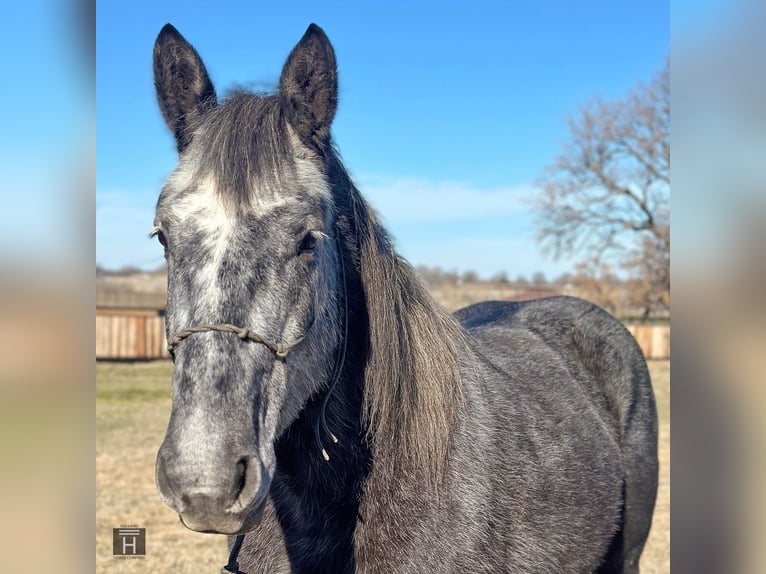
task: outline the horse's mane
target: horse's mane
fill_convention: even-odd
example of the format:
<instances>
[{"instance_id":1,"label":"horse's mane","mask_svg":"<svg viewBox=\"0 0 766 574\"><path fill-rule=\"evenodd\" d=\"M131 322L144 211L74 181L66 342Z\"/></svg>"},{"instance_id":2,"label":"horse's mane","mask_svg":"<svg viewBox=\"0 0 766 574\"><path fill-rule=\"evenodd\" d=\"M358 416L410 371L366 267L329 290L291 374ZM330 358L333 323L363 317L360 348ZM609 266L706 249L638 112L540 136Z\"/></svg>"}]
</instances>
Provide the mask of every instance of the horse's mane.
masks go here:
<instances>
[{"instance_id":1,"label":"horse's mane","mask_svg":"<svg viewBox=\"0 0 766 574\"><path fill-rule=\"evenodd\" d=\"M454 318L438 305L426 290L413 268L395 252L392 242L373 211L362 198L335 154L331 160L332 184L341 186L348 195L353 237L357 249L356 258L368 316L369 345L364 374L364 421L377 463L395 465L401 471L421 472L430 483L438 485L443 474L456 418L463 406L462 383L456 348L464 343L465 334Z\"/></svg>"}]
</instances>

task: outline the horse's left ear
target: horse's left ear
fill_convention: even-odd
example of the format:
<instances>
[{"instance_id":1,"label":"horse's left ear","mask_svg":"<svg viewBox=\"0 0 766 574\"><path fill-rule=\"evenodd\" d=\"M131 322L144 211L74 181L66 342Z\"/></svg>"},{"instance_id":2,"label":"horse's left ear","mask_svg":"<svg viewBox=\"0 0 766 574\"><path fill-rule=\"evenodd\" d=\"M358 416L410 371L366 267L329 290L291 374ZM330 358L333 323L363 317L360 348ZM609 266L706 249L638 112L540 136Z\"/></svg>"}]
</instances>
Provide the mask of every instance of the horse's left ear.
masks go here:
<instances>
[{"instance_id":1,"label":"horse's left ear","mask_svg":"<svg viewBox=\"0 0 766 574\"><path fill-rule=\"evenodd\" d=\"M311 24L302 38L290 54L284 66L280 80L280 98L288 120L305 143L318 148L320 152L325 150L330 138L330 126L336 112L338 93L337 70L334 51L324 31L315 24Z\"/></svg>"}]
</instances>

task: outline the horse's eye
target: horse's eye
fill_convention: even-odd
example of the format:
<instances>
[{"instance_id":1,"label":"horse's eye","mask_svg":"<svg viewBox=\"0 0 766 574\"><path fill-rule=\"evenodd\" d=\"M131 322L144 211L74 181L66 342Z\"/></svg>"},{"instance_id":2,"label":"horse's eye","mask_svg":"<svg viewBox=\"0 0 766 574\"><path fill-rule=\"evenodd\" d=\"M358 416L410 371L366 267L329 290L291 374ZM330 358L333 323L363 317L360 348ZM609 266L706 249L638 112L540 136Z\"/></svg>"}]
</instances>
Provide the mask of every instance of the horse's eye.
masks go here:
<instances>
[{"instance_id":1,"label":"horse's eye","mask_svg":"<svg viewBox=\"0 0 766 574\"><path fill-rule=\"evenodd\" d=\"M155 233L155 234L160 244L166 249L167 249L167 241L162 231L158 230Z\"/></svg>"},{"instance_id":2,"label":"horse's eye","mask_svg":"<svg viewBox=\"0 0 766 574\"><path fill-rule=\"evenodd\" d=\"M312 232L308 232L298 244L298 253L308 253L313 252L317 244L317 239L316 235Z\"/></svg>"}]
</instances>

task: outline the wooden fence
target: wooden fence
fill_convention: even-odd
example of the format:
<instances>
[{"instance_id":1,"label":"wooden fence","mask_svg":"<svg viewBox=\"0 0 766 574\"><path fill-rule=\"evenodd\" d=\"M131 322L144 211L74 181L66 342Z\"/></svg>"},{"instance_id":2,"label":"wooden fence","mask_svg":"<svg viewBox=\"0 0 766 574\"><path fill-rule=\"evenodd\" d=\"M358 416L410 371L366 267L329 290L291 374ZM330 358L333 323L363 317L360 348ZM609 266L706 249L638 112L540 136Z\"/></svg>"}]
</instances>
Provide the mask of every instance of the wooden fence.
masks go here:
<instances>
[{"instance_id":1,"label":"wooden fence","mask_svg":"<svg viewBox=\"0 0 766 574\"><path fill-rule=\"evenodd\" d=\"M633 335L647 359L670 359L670 324L669 323L634 323L625 325L629 332Z\"/></svg>"},{"instance_id":2,"label":"wooden fence","mask_svg":"<svg viewBox=\"0 0 766 574\"><path fill-rule=\"evenodd\" d=\"M165 335L164 315L161 310L147 309L97 307L96 312L96 359L121 359L148 360L168 357ZM658 323L652 324L636 323L625 325L637 341L647 359L670 359L670 323Z\"/></svg>"},{"instance_id":3,"label":"wooden fence","mask_svg":"<svg viewBox=\"0 0 766 574\"><path fill-rule=\"evenodd\" d=\"M96 359L120 359L147 360L164 358L168 357L165 333L165 324L163 311L154 309L118 308L96 307Z\"/></svg>"}]
</instances>

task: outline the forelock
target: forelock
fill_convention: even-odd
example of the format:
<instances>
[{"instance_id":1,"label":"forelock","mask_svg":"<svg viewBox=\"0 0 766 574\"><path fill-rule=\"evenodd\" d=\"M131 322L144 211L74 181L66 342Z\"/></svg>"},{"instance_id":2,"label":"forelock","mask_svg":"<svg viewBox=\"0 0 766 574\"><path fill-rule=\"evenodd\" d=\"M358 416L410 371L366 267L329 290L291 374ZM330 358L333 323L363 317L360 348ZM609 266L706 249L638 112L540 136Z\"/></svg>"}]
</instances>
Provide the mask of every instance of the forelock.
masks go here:
<instances>
[{"instance_id":1,"label":"forelock","mask_svg":"<svg viewBox=\"0 0 766 574\"><path fill-rule=\"evenodd\" d=\"M235 209L246 208L261 201L269 202L272 198L266 196L294 191L311 190L328 195L326 178L322 177L322 163L315 153L301 143L294 133L284 116L277 96L237 92L210 111L195 129L195 136L188 153L187 168L191 168L193 179L215 178L217 192L224 204Z\"/></svg>"}]
</instances>

